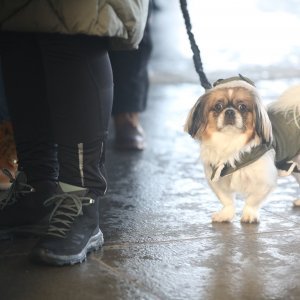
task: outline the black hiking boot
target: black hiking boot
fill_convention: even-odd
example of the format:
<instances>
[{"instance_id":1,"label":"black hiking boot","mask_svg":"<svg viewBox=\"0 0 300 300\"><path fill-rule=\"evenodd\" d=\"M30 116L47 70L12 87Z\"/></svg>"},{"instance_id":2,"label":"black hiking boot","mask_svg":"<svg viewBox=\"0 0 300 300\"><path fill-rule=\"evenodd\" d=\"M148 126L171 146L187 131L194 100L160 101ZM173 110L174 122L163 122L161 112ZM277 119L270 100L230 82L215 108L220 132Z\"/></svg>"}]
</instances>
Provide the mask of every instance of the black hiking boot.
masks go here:
<instances>
[{"instance_id":1,"label":"black hiking boot","mask_svg":"<svg viewBox=\"0 0 300 300\"><path fill-rule=\"evenodd\" d=\"M0 193L0 236L10 236L4 233L19 234L34 233L39 234L43 233L48 226L48 219L47 217L53 208L44 206L44 201L58 192L58 184L54 181L40 181L29 184L27 182L26 176L24 172L17 172L15 179L8 170L5 169L1 171L10 178L11 185L9 189Z\"/></svg>"},{"instance_id":2,"label":"black hiking boot","mask_svg":"<svg viewBox=\"0 0 300 300\"><path fill-rule=\"evenodd\" d=\"M98 210L99 198L85 189L80 191L59 194L50 198L46 201L45 205L54 204L55 206L50 216L50 224L47 232L36 245L31 252L30 258L35 262L43 263L53 265L71 265L83 262L86 258L87 254L92 251L97 250L102 246L104 241L102 232L99 228L99 214Z\"/></svg>"}]
</instances>

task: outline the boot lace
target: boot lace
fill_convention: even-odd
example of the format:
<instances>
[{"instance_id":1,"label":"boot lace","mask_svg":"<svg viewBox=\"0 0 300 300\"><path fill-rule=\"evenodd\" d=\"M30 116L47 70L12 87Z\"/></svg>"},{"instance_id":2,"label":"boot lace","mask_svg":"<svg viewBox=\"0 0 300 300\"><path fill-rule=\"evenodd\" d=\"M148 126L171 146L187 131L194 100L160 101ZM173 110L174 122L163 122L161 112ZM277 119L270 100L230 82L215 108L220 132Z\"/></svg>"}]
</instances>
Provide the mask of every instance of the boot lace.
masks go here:
<instances>
[{"instance_id":1,"label":"boot lace","mask_svg":"<svg viewBox=\"0 0 300 300\"><path fill-rule=\"evenodd\" d=\"M26 194L31 193L35 191L33 187L30 185L26 183L26 177L24 173L23 172L19 172L16 174L16 178L14 178L10 171L7 169L1 169L1 170L9 179L12 184L8 190L2 194L0 194L0 210L3 210L4 208L17 202L20 197Z\"/></svg>"},{"instance_id":2,"label":"boot lace","mask_svg":"<svg viewBox=\"0 0 300 300\"><path fill-rule=\"evenodd\" d=\"M49 218L50 224L48 230L47 235L63 238L65 237L67 232L68 232L76 217L83 214L82 211L83 206L90 205L96 201L91 198L79 196L75 194L70 194L67 193L63 194L55 195L44 202L44 206L55 205L51 214Z\"/></svg>"}]
</instances>

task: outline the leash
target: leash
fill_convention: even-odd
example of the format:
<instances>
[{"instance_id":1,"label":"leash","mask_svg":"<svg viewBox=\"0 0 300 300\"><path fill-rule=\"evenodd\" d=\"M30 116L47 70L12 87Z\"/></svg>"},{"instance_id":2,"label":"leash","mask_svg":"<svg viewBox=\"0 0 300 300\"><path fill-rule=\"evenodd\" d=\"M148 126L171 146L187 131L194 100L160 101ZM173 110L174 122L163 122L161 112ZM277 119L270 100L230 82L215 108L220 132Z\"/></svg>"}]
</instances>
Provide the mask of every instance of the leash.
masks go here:
<instances>
[{"instance_id":1,"label":"leash","mask_svg":"<svg viewBox=\"0 0 300 300\"><path fill-rule=\"evenodd\" d=\"M208 80L203 69L203 66L200 54L200 51L195 40L194 36L192 32L192 27L189 14L187 7L187 1L185 0L180 0L180 3L181 9L185 23L186 29L190 43L191 48L193 53L193 58L195 69L199 76L201 86L206 90L213 88L211 84Z\"/></svg>"}]
</instances>

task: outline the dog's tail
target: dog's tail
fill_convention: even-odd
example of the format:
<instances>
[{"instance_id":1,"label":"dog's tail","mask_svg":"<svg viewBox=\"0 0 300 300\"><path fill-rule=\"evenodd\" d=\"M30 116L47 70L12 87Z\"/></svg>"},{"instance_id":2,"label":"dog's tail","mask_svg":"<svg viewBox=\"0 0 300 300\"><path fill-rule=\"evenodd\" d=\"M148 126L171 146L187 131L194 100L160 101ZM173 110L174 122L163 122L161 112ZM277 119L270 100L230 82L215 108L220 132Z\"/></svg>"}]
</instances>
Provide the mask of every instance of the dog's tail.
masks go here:
<instances>
[{"instance_id":1,"label":"dog's tail","mask_svg":"<svg viewBox=\"0 0 300 300\"><path fill-rule=\"evenodd\" d=\"M293 114L294 120L298 128L300 129L300 84L296 85L289 88L280 95L277 101L273 102L268 108L268 112L269 111L276 113L288 113L292 112Z\"/></svg>"}]
</instances>

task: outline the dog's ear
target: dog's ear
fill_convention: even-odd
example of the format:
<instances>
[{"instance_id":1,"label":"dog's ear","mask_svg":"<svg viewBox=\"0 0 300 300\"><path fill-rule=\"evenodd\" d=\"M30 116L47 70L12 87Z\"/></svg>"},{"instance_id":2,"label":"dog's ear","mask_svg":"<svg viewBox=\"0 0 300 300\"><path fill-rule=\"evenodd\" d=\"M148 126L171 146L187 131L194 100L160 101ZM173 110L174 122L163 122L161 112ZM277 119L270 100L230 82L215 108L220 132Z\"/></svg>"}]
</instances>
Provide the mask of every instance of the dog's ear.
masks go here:
<instances>
[{"instance_id":1,"label":"dog's ear","mask_svg":"<svg viewBox=\"0 0 300 300\"><path fill-rule=\"evenodd\" d=\"M185 131L190 134L193 138L197 135L200 138L207 125L208 119L208 113L207 109L208 105L207 106L208 98L209 98L207 94L204 94L204 95L200 97L190 111L187 118L184 128Z\"/></svg>"},{"instance_id":2,"label":"dog's ear","mask_svg":"<svg viewBox=\"0 0 300 300\"><path fill-rule=\"evenodd\" d=\"M263 143L268 143L268 144L272 143L273 138L272 133L272 126L266 108L262 105L261 101L258 96L255 96L256 99L255 104L255 119L254 117L255 125L255 129L258 136L261 137Z\"/></svg>"}]
</instances>

